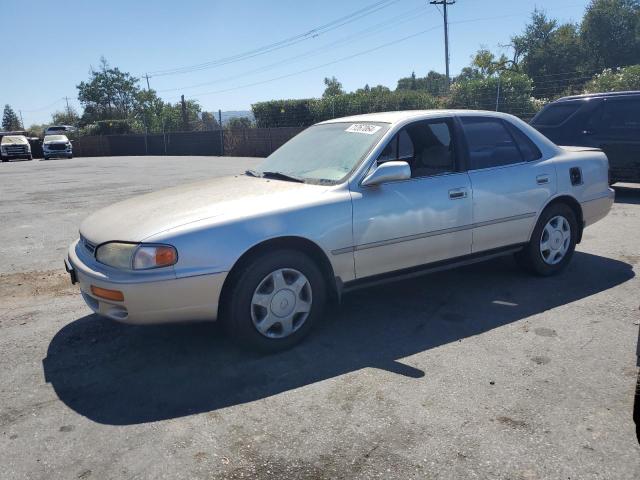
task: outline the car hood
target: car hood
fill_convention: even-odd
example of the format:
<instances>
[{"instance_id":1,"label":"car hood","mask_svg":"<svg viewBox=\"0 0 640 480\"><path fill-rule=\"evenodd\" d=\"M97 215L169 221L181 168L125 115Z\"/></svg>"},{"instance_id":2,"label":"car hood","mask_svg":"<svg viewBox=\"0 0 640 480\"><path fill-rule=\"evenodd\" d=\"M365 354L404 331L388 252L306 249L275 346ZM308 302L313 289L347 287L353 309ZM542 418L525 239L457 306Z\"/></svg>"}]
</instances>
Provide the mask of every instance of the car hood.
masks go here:
<instances>
[{"instance_id":1,"label":"car hood","mask_svg":"<svg viewBox=\"0 0 640 480\"><path fill-rule=\"evenodd\" d=\"M239 218L273 212L304 203L316 200L326 192L329 187L277 180L271 180L241 175L226 177L220 177L155 192L122 201L97 211L83 221L80 228L80 234L95 245L110 241L122 241L139 242L159 233L187 224L217 217L223 217L219 219Z\"/></svg>"}]
</instances>

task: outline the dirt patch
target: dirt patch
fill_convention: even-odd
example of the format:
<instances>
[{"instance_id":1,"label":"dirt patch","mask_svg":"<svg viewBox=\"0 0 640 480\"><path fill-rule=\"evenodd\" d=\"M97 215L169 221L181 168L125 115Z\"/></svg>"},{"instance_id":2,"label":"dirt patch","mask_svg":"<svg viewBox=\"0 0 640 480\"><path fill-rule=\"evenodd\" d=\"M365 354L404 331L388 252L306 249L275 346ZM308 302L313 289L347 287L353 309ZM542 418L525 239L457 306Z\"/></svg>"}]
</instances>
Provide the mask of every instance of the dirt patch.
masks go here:
<instances>
[{"instance_id":1,"label":"dirt patch","mask_svg":"<svg viewBox=\"0 0 640 480\"><path fill-rule=\"evenodd\" d=\"M505 416L500 416L496 418L497 421L512 428L523 428L527 427L527 423L521 420L512 419L512 418Z\"/></svg>"},{"instance_id":2,"label":"dirt patch","mask_svg":"<svg viewBox=\"0 0 640 480\"><path fill-rule=\"evenodd\" d=\"M22 272L6 274L0 274L0 298L21 298L37 296L53 296L72 295L78 292L77 286L73 286L70 281L69 276L66 272L58 270L51 270L47 271Z\"/></svg>"}]
</instances>

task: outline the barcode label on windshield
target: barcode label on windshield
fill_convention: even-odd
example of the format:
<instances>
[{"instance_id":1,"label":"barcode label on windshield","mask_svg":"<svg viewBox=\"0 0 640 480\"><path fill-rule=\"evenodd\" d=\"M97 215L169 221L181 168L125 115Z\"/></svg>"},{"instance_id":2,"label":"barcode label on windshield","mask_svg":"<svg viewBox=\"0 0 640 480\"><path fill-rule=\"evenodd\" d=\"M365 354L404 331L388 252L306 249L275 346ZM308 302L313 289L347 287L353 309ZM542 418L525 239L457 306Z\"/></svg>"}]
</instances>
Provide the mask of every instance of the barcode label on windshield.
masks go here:
<instances>
[{"instance_id":1,"label":"barcode label on windshield","mask_svg":"<svg viewBox=\"0 0 640 480\"><path fill-rule=\"evenodd\" d=\"M381 129L381 126L374 125L368 124L353 124L344 131L354 133L361 133L370 135L374 134Z\"/></svg>"}]
</instances>

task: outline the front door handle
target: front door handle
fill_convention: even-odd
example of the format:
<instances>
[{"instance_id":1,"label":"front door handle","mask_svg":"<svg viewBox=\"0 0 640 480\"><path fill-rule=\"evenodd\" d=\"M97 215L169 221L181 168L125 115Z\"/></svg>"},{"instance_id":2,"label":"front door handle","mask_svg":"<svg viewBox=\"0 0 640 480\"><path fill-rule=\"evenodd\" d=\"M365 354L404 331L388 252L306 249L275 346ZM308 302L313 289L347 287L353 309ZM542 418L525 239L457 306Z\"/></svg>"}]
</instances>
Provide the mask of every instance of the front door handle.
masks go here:
<instances>
[{"instance_id":1,"label":"front door handle","mask_svg":"<svg viewBox=\"0 0 640 480\"><path fill-rule=\"evenodd\" d=\"M467 193L466 189L462 188L457 188L459 189L453 189L449 190L449 198L453 200L458 199L466 198L467 194Z\"/></svg>"},{"instance_id":2,"label":"front door handle","mask_svg":"<svg viewBox=\"0 0 640 480\"><path fill-rule=\"evenodd\" d=\"M536 177L536 181L538 185L548 184L550 180L550 179L549 175L545 174L541 175L539 175Z\"/></svg>"}]
</instances>

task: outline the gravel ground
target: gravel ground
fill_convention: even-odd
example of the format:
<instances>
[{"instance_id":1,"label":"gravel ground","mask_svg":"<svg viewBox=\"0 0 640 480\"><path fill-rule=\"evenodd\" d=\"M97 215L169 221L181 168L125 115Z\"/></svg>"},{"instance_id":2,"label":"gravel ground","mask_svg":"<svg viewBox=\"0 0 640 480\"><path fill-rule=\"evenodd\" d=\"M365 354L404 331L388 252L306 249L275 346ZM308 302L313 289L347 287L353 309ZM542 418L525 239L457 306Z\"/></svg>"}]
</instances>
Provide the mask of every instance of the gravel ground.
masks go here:
<instances>
[{"instance_id":1,"label":"gravel ground","mask_svg":"<svg viewBox=\"0 0 640 480\"><path fill-rule=\"evenodd\" d=\"M0 165L0 353L0 477L9 479L206 478L345 478L640 479L640 451L632 419L639 315L639 282L634 273L640 259L640 188L620 188L611 215L587 230L570 267L560 276L544 280L520 272L511 257L362 291L346 296L341 306L333 308L309 340L289 352L267 357L236 350L213 324L146 327L121 325L93 316L63 272L62 260L82 218L97 208L129 196L206 177L240 172L257 164L255 159L195 157L123 157L4 163Z\"/></svg>"}]
</instances>

